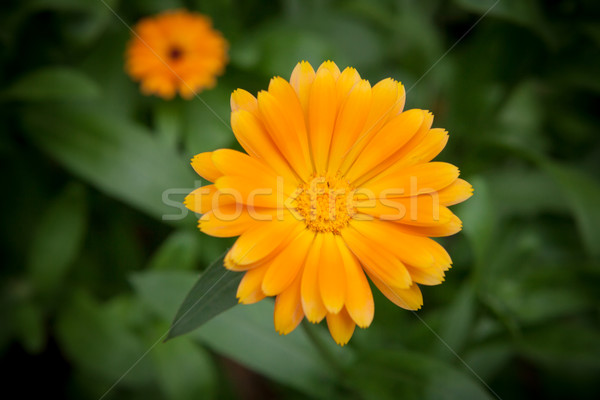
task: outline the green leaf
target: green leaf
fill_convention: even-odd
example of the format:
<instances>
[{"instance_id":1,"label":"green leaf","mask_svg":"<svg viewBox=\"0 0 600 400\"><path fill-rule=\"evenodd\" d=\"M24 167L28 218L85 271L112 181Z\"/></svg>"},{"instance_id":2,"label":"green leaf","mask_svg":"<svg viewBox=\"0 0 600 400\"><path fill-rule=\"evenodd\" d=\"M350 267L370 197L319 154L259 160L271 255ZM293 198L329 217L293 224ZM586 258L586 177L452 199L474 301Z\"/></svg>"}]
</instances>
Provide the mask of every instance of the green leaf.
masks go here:
<instances>
[{"instance_id":1,"label":"green leaf","mask_svg":"<svg viewBox=\"0 0 600 400\"><path fill-rule=\"evenodd\" d=\"M293 333L281 337L275 330L273 324L273 303L269 301L262 301L253 305L236 307L216 317L190 335L215 351L228 357L253 370L274 380L291 386L306 394L320 398L332 398L330 385L336 373L325 361L312 344L303 330L299 326ZM340 348L330 338L325 344L342 362L350 356L348 348Z\"/></svg>"},{"instance_id":2,"label":"green leaf","mask_svg":"<svg viewBox=\"0 0 600 400\"><path fill-rule=\"evenodd\" d=\"M477 377L472 372L466 371L424 355L403 350L388 350L382 351L373 351L357 362L351 376L354 385L366 398L387 399L489 399L493 398L483 386Z\"/></svg>"},{"instance_id":3,"label":"green leaf","mask_svg":"<svg viewBox=\"0 0 600 400\"><path fill-rule=\"evenodd\" d=\"M193 190L194 173L173 150L161 145L160 141L154 137L140 125L90 109L72 107L36 108L26 109L23 115L23 124L30 138L42 149L73 173L89 182L108 194L158 219L175 224L191 223L192 219L184 219L190 214L182 203L184 197Z\"/></svg>"},{"instance_id":4,"label":"green leaf","mask_svg":"<svg viewBox=\"0 0 600 400\"><path fill-rule=\"evenodd\" d=\"M77 292L72 297L67 306L59 316L56 322L56 334L61 350L70 361L78 367L94 374L108 383L104 390L118 380L120 385L150 385L154 377L152 365L149 358L142 357L148 349L145 341L130 327L132 314L139 318L140 310L135 308L135 304L127 298L114 298L106 304L99 304L88 294L84 292Z\"/></svg>"},{"instance_id":5,"label":"green leaf","mask_svg":"<svg viewBox=\"0 0 600 400\"><path fill-rule=\"evenodd\" d=\"M166 271L146 270L146 271L135 273L131 275L130 280L140 300L154 312L169 322L178 309L186 295L194 285L198 277L198 273L191 271Z\"/></svg>"},{"instance_id":6,"label":"green leaf","mask_svg":"<svg viewBox=\"0 0 600 400\"><path fill-rule=\"evenodd\" d=\"M157 381L167 399L178 400L209 399L214 398L216 373L213 363L209 354L197 344L185 337L179 340L158 344L151 353L151 357L154 363L157 374Z\"/></svg>"},{"instance_id":7,"label":"green leaf","mask_svg":"<svg viewBox=\"0 0 600 400\"><path fill-rule=\"evenodd\" d=\"M189 292L179 309L173 321L173 323L169 332L168 339L178 336L196 329L217 315L230 308L238 304L236 296L237 287L243 276L243 273L230 271L224 268L223 264L225 253L204 271L200 278Z\"/></svg>"},{"instance_id":8,"label":"green leaf","mask_svg":"<svg viewBox=\"0 0 600 400\"><path fill-rule=\"evenodd\" d=\"M17 304L14 310L14 326L15 332L21 344L27 352L34 354L42 351L46 341L46 328L44 324L44 317L41 309L39 305L28 299L24 299Z\"/></svg>"},{"instance_id":9,"label":"green leaf","mask_svg":"<svg viewBox=\"0 0 600 400\"><path fill-rule=\"evenodd\" d=\"M176 231L167 238L153 255L147 268L155 270L189 270L195 268L201 245L200 235L199 232L186 229Z\"/></svg>"},{"instance_id":10,"label":"green leaf","mask_svg":"<svg viewBox=\"0 0 600 400\"><path fill-rule=\"evenodd\" d=\"M439 359L452 360L456 357L454 353L460 354L465 345L468 341L475 315L475 294L470 282L465 282L462 287L448 307L443 316L443 325L439 331L439 335L444 342L439 341L434 348ZM453 350L451 352L448 347Z\"/></svg>"},{"instance_id":11,"label":"green leaf","mask_svg":"<svg viewBox=\"0 0 600 400\"><path fill-rule=\"evenodd\" d=\"M73 100L83 100L95 98L99 95L100 91L99 87L90 79L78 70L66 67L47 67L29 73L19 79L6 89L0 93L0 98L9 100L32 101L50 101Z\"/></svg>"},{"instance_id":12,"label":"green leaf","mask_svg":"<svg viewBox=\"0 0 600 400\"><path fill-rule=\"evenodd\" d=\"M553 162L549 160L544 160L540 163L556 181L562 190L564 196L567 200L574 214L584 244L589 254L593 257L600 258L600 247L598 243L600 239L600 184L595 180L589 176L573 168Z\"/></svg>"},{"instance_id":13,"label":"green leaf","mask_svg":"<svg viewBox=\"0 0 600 400\"><path fill-rule=\"evenodd\" d=\"M28 267L29 275L36 289L44 296L55 294L59 289L66 273L80 250L85 235L87 224L86 190L81 184L72 183L67 186L57 198L52 201L41 217L30 246L28 261Z\"/></svg>"}]
</instances>

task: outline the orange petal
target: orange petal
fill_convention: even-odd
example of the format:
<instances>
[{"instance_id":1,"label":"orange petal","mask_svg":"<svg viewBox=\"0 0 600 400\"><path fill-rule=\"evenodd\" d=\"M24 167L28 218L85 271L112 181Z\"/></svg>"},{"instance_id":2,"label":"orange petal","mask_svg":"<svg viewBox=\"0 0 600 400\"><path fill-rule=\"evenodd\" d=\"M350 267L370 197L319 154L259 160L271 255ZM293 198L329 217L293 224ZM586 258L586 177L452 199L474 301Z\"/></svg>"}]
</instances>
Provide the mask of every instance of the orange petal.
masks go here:
<instances>
[{"instance_id":1,"label":"orange petal","mask_svg":"<svg viewBox=\"0 0 600 400\"><path fill-rule=\"evenodd\" d=\"M371 280L384 295L391 301L399 307L409 310L417 310L422 306L423 302L422 294L418 285L413 283L408 289L401 289L391 286L369 271L366 271Z\"/></svg>"},{"instance_id":2,"label":"orange petal","mask_svg":"<svg viewBox=\"0 0 600 400\"><path fill-rule=\"evenodd\" d=\"M337 110L335 86L335 80L329 69L324 68L320 68L317 73L311 88L308 105L308 120L309 140L313 159L317 174L323 174L326 172L328 158Z\"/></svg>"},{"instance_id":3,"label":"orange petal","mask_svg":"<svg viewBox=\"0 0 600 400\"><path fill-rule=\"evenodd\" d=\"M233 132L240 144L248 154L262 161L287 181L295 183L298 179L292 169L279 150L269 135L261 121L257 117L246 110L241 109L231 113L231 124Z\"/></svg>"},{"instance_id":4,"label":"orange petal","mask_svg":"<svg viewBox=\"0 0 600 400\"><path fill-rule=\"evenodd\" d=\"M339 110L340 105L341 106L352 89L361 79L359 74L356 69L351 67L347 67L341 73L339 77L336 82L336 103Z\"/></svg>"},{"instance_id":5,"label":"orange petal","mask_svg":"<svg viewBox=\"0 0 600 400\"><path fill-rule=\"evenodd\" d=\"M213 182L218 178L223 175L214 165L212 159L212 152L205 152L197 155L192 158L191 163L192 167L198 175L207 180Z\"/></svg>"},{"instance_id":6,"label":"orange petal","mask_svg":"<svg viewBox=\"0 0 600 400\"><path fill-rule=\"evenodd\" d=\"M274 308L274 323L276 331L285 335L293 331L304 318L304 313L302 308L301 295L301 285L302 275L300 273L287 289L277 296Z\"/></svg>"},{"instance_id":7,"label":"orange petal","mask_svg":"<svg viewBox=\"0 0 600 400\"><path fill-rule=\"evenodd\" d=\"M390 120L371 140L366 146L348 172L346 176L349 181L353 182L367 173L380 164L403 146L417 131L423 122L424 114L423 110L414 109L402 113Z\"/></svg>"},{"instance_id":8,"label":"orange petal","mask_svg":"<svg viewBox=\"0 0 600 400\"><path fill-rule=\"evenodd\" d=\"M296 123L295 112L290 117L286 109L294 105L283 104L272 94L262 90L258 95L258 102L263 121L271 137L281 152L299 176L303 179L307 179L312 174L312 164L307 146L302 136L307 134L299 129ZM282 80L275 84L280 84Z\"/></svg>"},{"instance_id":9,"label":"orange petal","mask_svg":"<svg viewBox=\"0 0 600 400\"><path fill-rule=\"evenodd\" d=\"M235 201L234 200L221 196L214 196L218 193L218 189L213 185L208 185L197 188L184 198L184 205L190 210L197 213L203 214L211 210L213 206L217 206L220 204L229 204Z\"/></svg>"},{"instance_id":10,"label":"orange petal","mask_svg":"<svg viewBox=\"0 0 600 400\"><path fill-rule=\"evenodd\" d=\"M336 64L332 61L329 60L322 63L317 70L317 75L319 71L320 70L325 69L329 70L332 75L336 81L340 76L340 71Z\"/></svg>"},{"instance_id":11,"label":"orange petal","mask_svg":"<svg viewBox=\"0 0 600 400\"><path fill-rule=\"evenodd\" d=\"M432 160L443 150L447 143L448 139L448 134L446 130L442 129L431 129L419 144L410 150L398 157L398 161L395 162L392 168L399 166L405 167L417 164L428 162Z\"/></svg>"},{"instance_id":12,"label":"orange petal","mask_svg":"<svg viewBox=\"0 0 600 400\"><path fill-rule=\"evenodd\" d=\"M343 346L349 341L353 334L355 327L355 323L350 316L346 310L347 309L342 309L338 314L330 313L327 314L327 323L330 333L337 344Z\"/></svg>"},{"instance_id":13,"label":"orange petal","mask_svg":"<svg viewBox=\"0 0 600 400\"><path fill-rule=\"evenodd\" d=\"M237 202L236 204L224 204L219 206L204 214L199 221L199 227L201 231L209 235L217 237L228 237L239 236L253 227L266 221L276 221L277 217L277 210L273 209L254 209L250 210Z\"/></svg>"},{"instance_id":14,"label":"orange petal","mask_svg":"<svg viewBox=\"0 0 600 400\"><path fill-rule=\"evenodd\" d=\"M283 220L279 220L258 224L245 232L238 238L226 256L226 266L233 270L242 270L277 251L279 246L289 237L297 233L299 229L304 229L304 226L293 218L288 217Z\"/></svg>"},{"instance_id":15,"label":"orange petal","mask_svg":"<svg viewBox=\"0 0 600 400\"><path fill-rule=\"evenodd\" d=\"M231 95L230 103L232 112L240 110L244 110L251 113L256 117L259 117L258 106L257 99L253 95L246 91L242 89L236 89Z\"/></svg>"},{"instance_id":16,"label":"orange petal","mask_svg":"<svg viewBox=\"0 0 600 400\"><path fill-rule=\"evenodd\" d=\"M459 177L459 171L457 167L451 164L440 162L430 162L396 170L390 169L367 182L362 185L362 189L369 191L375 198L384 197L404 197L430 193L440 190L453 183Z\"/></svg>"},{"instance_id":17,"label":"orange petal","mask_svg":"<svg viewBox=\"0 0 600 400\"><path fill-rule=\"evenodd\" d=\"M418 268L407 265L406 266L414 283L426 285L437 285L443 282L445 276L443 268L437 266L433 266L429 268Z\"/></svg>"},{"instance_id":18,"label":"orange petal","mask_svg":"<svg viewBox=\"0 0 600 400\"><path fill-rule=\"evenodd\" d=\"M316 323L322 320L328 312L323 303L318 284L318 271L320 264L320 255L323 245L323 235L318 234L316 237L307 255L302 275L301 288L302 305L304 313L310 322Z\"/></svg>"},{"instance_id":19,"label":"orange petal","mask_svg":"<svg viewBox=\"0 0 600 400\"><path fill-rule=\"evenodd\" d=\"M304 229L288 244L283 248L270 264L270 268L264 278L262 285L263 292L269 296L274 296L279 294L286 290L296 277L304 264L307 253L314 239L314 232Z\"/></svg>"},{"instance_id":20,"label":"orange petal","mask_svg":"<svg viewBox=\"0 0 600 400\"><path fill-rule=\"evenodd\" d=\"M462 179L456 179L453 183L445 187L438 192L439 198L440 203L449 206L460 203L470 198L473 194L473 189L470 183Z\"/></svg>"},{"instance_id":21,"label":"orange petal","mask_svg":"<svg viewBox=\"0 0 600 400\"><path fill-rule=\"evenodd\" d=\"M452 214L451 220L447 223L442 225L430 226L406 226L404 227L407 233L421 236L434 237L441 237L450 236L455 234L459 232L462 228L462 222L456 215Z\"/></svg>"},{"instance_id":22,"label":"orange petal","mask_svg":"<svg viewBox=\"0 0 600 400\"><path fill-rule=\"evenodd\" d=\"M257 302L266 297L261 288L262 281L269 266L268 264L246 271L238 287L236 296L241 304L252 304Z\"/></svg>"},{"instance_id":23,"label":"orange petal","mask_svg":"<svg viewBox=\"0 0 600 400\"><path fill-rule=\"evenodd\" d=\"M296 92L298 96L305 117L305 121L308 121L308 108L309 96L315 75L315 71L309 63L304 60L296 65L290 77L290 83Z\"/></svg>"},{"instance_id":24,"label":"orange petal","mask_svg":"<svg viewBox=\"0 0 600 400\"><path fill-rule=\"evenodd\" d=\"M370 287L360 264L356 258L347 247L342 238L336 235L336 242L342 258L345 271L347 287L346 292L345 308L358 326L362 328L368 327L372 322L374 315L374 303Z\"/></svg>"},{"instance_id":25,"label":"orange petal","mask_svg":"<svg viewBox=\"0 0 600 400\"><path fill-rule=\"evenodd\" d=\"M362 80L355 85L342 104L336 120L335 125L329 159L329 170L334 173L338 171L345 157L363 129L367 117L370 109L371 101L371 87L368 81Z\"/></svg>"},{"instance_id":26,"label":"orange petal","mask_svg":"<svg viewBox=\"0 0 600 400\"><path fill-rule=\"evenodd\" d=\"M440 204L439 197L436 191L432 193L418 196L407 197L385 198L360 201L355 202L354 205L359 212L376 217L377 219L416 226L434 226L443 225L451 221L453 214L448 208Z\"/></svg>"},{"instance_id":27,"label":"orange petal","mask_svg":"<svg viewBox=\"0 0 600 400\"><path fill-rule=\"evenodd\" d=\"M368 240L355 229L351 227L343 230L341 234L347 246L360 261L364 268L392 286L405 288L409 287L412 281L408 272L400 260L386 249Z\"/></svg>"},{"instance_id":28,"label":"orange petal","mask_svg":"<svg viewBox=\"0 0 600 400\"><path fill-rule=\"evenodd\" d=\"M321 253L320 264L318 270L318 282L322 300L325 307L329 313L337 313L343 308L346 295L346 287L347 285L344 266L342 257L336 243L335 235L331 233L325 233Z\"/></svg>"}]
</instances>

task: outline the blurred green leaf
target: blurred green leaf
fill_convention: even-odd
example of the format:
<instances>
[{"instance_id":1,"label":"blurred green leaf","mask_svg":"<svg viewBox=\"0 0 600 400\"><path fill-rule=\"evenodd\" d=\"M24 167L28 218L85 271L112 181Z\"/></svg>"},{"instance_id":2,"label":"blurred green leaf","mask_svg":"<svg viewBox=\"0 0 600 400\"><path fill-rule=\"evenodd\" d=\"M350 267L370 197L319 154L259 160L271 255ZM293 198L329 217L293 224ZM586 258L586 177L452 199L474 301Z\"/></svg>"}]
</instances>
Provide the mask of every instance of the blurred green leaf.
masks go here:
<instances>
[{"instance_id":1,"label":"blurred green leaf","mask_svg":"<svg viewBox=\"0 0 600 400\"><path fill-rule=\"evenodd\" d=\"M200 236L198 232L185 229L176 231L169 236L161 245L159 249L154 253L148 265L148 269L159 270L189 270L195 267L201 245Z\"/></svg>"},{"instance_id":2,"label":"blurred green leaf","mask_svg":"<svg viewBox=\"0 0 600 400\"><path fill-rule=\"evenodd\" d=\"M237 287L243 276L243 273L230 271L223 267L224 254L204 271L194 286L189 292L180 307L173 321L173 323L169 332L168 339L178 336L196 329L217 315L238 304L236 296Z\"/></svg>"},{"instance_id":3,"label":"blurred green leaf","mask_svg":"<svg viewBox=\"0 0 600 400\"><path fill-rule=\"evenodd\" d=\"M50 101L73 100L83 100L95 98L99 95L100 90L96 83L91 80L79 70L66 67L46 67L29 73L23 76L0 93L0 99L10 100L31 101Z\"/></svg>"},{"instance_id":4,"label":"blurred green leaf","mask_svg":"<svg viewBox=\"0 0 600 400\"><path fill-rule=\"evenodd\" d=\"M41 148L73 173L88 181L107 193L156 218L175 224L191 223L191 219L184 219L189 214L182 203L184 197L193 190L194 174L174 151L161 145L161 143L140 125L93 110L71 107L50 109L34 108L27 109L23 114L23 123L30 138Z\"/></svg>"},{"instance_id":5,"label":"blurred green leaf","mask_svg":"<svg viewBox=\"0 0 600 400\"><path fill-rule=\"evenodd\" d=\"M456 207L456 212L463 222L463 230L471 243L477 264L481 268L485 265L487 252L490 247L496 226L496 212L491 200L487 182L481 177L476 177L469 180L474 189L474 195L466 202Z\"/></svg>"},{"instance_id":6,"label":"blurred green leaf","mask_svg":"<svg viewBox=\"0 0 600 400\"><path fill-rule=\"evenodd\" d=\"M372 398L384 400L401 399L489 399L493 398L472 373L423 355L403 350L386 350L382 351L372 352L359 361L353 371L352 378L356 388L367 398Z\"/></svg>"},{"instance_id":7,"label":"blurred green leaf","mask_svg":"<svg viewBox=\"0 0 600 400\"><path fill-rule=\"evenodd\" d=\"M154 124L156 132L165 145L174 149L178 145L182 135L182 104L176 100L174 101L170 101L160 102L156 107L154 113Z\"/></svg>"},{"instance_id":8,"label":"blurred green leaf","mask_svg":"<svg viewBox=\"0 0 600 400\"><path fill-rule=\"evenodd\" d=\"M449 305L443 316L443 324L438 334L444 342L439 341L433 347L438 358L445 360L452 360L456 357L455 353L460 354L468 341L475 315L476 306L475 301L475 294L470 282L465 282L453 300Z\"/></svg>"},{"instance_id":9,"label":"blurred green leaf","mask_svg":"<svg viewBox=\"0 0 600 400\"><path fill-rule=\"evenodd\" d=\"M154 362L157 373L157 380L167 399L178 400L209 399L214 398L215 389L216 373L214 366L209 354L197 344L186 338L180 338L179 340L157 345L151 353L151 357Z\"/></svg>"},{"instance_id":10,"label":"blurred green leaf","mask_svg":"<svg viewBox=\"0 0 600 400\"><path fill-rule=\"evenodd\" d=\"M148 348L142 339L131 330L130 319L123 309L135 306L126 298L115 298L109 303L102 305L97 303L89 294L79 291L74 294L69 303L59 316L56 322L57 339L67 358L81 368L94 373L103 378L108 384L105 390L118 380L121 385L146 385L151 383L154 378L151 362L149 358L142 357Z\"/></svg>"},{"instance_id":11,"label":"blurred green leaf","mask_svg":"<svg viewBox=\"0 0 600 400\"><path fill-rule=\"evenodd\" d=\"M194 285L198 278L198 273L191 271L156 271L148 270L131 275L130 280L140 300L156 313L167 321L171 320L181 304L186 295Z\"/></svg>"},{"instance_id":12,"label":"blurred green leaf","mask_svg":"<svg viewBox=\"0 0 600 400\"><path fill-rule=\"evenodd\" d=\"M583 242L590 255L596 258L600 259L600 247L598 244L600 240L600 184L589 176L575 169L549 160L544 160L542 165L556 181L562 190L564 195L573 211L579 229L581 233Z\"/></svg>"},{"instance_id":13,"label":"blurred green leaf","mask_svg":"<svg viewBox=\"0 0 600 400\"><path fill-rule=\"evenodd\" d=\"M317 351L300 327L289 335L281 336L275 331L273 324L273 303L269 301L263 301L250 306L239 306L219 315L191 334L212 349L276 381L289 385L306 394L325 399L332 398L331 385L334 380L336 371L329 366ZM349 349L337 346L329 337L324 343L342 364L350 356Z\"/></svg>"},{"instance_id":14,"label":"blurred green leaf","mask_svg":"<svg viewBox=\"0 0 600 400\"><path fill-rule=\"evenodd\" d=\"M14 313L14 327L16 335L20 342L27 352L34 354L42 351L46 341L47 330L45 326L44 315L39 305L32 301L24 299L15 306Z\"/></svg>"},{"instance_id":15,"label":"blurred green leaf","mask_svg":"<svg viewBox=\"0 0 600 400\"><path fill-rule=\"evenodd\" d=\"M83 186L72 182L62 191L58 197L51 202L41 217L32 240L28 260L28 268L29 276L36 289L44 296L54 295L59 290L68 268L72 263L80 250L86 232L87 220L86 192Z\"/></svg>"}]
</instances>

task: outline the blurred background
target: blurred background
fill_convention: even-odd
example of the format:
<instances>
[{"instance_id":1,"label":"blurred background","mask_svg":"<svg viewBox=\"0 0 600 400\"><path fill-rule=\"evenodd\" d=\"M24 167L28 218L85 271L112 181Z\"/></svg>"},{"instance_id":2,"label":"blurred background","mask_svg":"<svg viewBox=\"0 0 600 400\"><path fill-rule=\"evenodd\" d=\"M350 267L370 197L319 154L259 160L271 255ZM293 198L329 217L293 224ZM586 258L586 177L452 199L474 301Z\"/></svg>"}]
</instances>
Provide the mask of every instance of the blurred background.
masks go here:
<instances>
[{"instance_id":1,"label":"blurred background","mask_svg":"<svg viewBox=\"0 0 600 400\"><path fill-rule=\"evenodd\" d=\"M42 388L45 394L70 399L401 399L575 399L598 398L600 369L600 12L597 1L485 0L216 1L137 0L3 0L0 13L0 157L4 188L1 232L0 337L4 390L26 398ZM230 240L210 238L196 230L196 217L178 206L185 195L200 183L188 163L194 154L223 147L237 148L229 123L229 94L238 86L256 94L275 74L288 78L295 64L304 58L316 66L329 58L342 68L353 65L371 84L390 76L405 83L408 108L430 109L436 116L433 126L449 129L450 143L438 159L456 164L475 188L475 196L455 209L464 222L464 232L442 241L455 261L443 285L424 288L425 306L416 314L397 308L378 293L375 320L368 330L357 330L348 347L338 348L319 325L311 334L322 337L323 350L319 351L300 327L289 336L277 336L272 325L272 301L232 308L193 333L161 343L178 306L201 272L231 244ZM230 43L230 62L215 88L190 101L144 97L124 71L124 53L131 26L144 17L177 7L206 13ZM337 361L329 364L322 351Z\"/></svg>"}]
</instances>

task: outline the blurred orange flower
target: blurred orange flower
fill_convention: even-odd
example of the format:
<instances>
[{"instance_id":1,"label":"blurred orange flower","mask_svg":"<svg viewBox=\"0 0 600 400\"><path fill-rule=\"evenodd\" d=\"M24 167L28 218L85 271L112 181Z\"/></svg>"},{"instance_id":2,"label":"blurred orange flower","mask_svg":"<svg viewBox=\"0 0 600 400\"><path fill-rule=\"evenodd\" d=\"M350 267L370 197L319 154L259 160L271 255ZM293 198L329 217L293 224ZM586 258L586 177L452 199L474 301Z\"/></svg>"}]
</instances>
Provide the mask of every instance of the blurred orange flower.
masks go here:
<instances>
[{"instance_id":1,"label":"blurred orange flower","mask_svg":"<svg viewBox=\"0 0 600 400\"><path fill-rule=\"evenodd\" d=\"M126 53L127 57L126 70L133 79L141 82L141 91L147 95L154 94L166 99L172 99L177 90L182 97L189 99L204 89L213 87L216 83L216 77L222 74L227 60L227 42L219 31L213 29L210 19L203 15L182 10L164 12L157 16L141 20L134 28L135 34L128 44Z\"/></svg>"}]
</instances>

